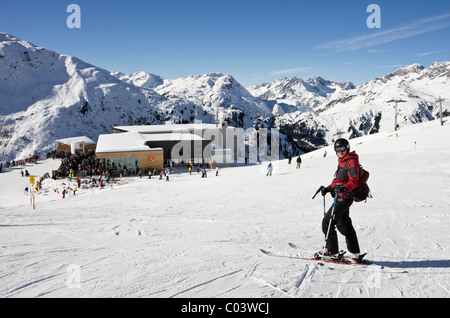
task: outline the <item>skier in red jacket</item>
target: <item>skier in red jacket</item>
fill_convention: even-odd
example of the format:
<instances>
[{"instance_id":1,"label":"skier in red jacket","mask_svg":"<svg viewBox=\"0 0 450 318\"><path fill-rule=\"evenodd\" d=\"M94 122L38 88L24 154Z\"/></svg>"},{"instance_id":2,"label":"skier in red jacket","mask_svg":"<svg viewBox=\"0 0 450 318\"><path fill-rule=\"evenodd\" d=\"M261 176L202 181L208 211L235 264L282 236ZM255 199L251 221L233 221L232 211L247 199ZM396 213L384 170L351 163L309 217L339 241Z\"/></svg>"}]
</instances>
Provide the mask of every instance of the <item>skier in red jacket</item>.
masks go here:
<instances>
[{"instance_id":1,"label":"skier in red jacket","mask_svg":"<svg viewBox=\"0 0 450 318\"><path fill-rule=\"evenodd\" d=\"M350 143L345 139L339 139L334 143L334 148L338 157L339 164L334 178L331 184L327 187L322 187L321 193L324 197L327 193L331 193L333 197L337 196L335 201L333 218L330 225L331 214L333 213L333 205L325 215L322 222L322 229L324 234L328 236L326 243L326 250L324 255L334 258L344 257L357 260L360 256L360 249L356 233L352 224L352 221L349 215L350 211L349 209L353 202L350 193L358 187L359 181L359 158L355 151L350 152ZM339 253L337 232L336 228L341 234L345 236L347 245L347 251L343 255Z\"/></svg>"}]
</instances>

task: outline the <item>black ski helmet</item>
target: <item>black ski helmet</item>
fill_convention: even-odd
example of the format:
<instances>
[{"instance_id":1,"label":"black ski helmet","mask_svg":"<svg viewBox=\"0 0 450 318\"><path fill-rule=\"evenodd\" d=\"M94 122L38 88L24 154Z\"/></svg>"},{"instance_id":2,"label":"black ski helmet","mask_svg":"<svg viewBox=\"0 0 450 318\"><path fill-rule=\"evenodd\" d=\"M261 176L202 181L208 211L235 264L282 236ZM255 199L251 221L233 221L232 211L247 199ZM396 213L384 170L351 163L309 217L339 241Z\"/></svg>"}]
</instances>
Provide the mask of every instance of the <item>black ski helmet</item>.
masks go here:
<instances>
[{"instance_id":1,"label":"black ski helmet","mask_svg":"<svg viewBox=\"0 0 450 318\"><path fill-rule=\"evenodd\" d=\"M350 152L350 146L349 142L345 139L343 138L339 138L341 139L336 140L334 145L334 149L342 147L346 147L347 151Z\"/></svg>"}]
</instances>

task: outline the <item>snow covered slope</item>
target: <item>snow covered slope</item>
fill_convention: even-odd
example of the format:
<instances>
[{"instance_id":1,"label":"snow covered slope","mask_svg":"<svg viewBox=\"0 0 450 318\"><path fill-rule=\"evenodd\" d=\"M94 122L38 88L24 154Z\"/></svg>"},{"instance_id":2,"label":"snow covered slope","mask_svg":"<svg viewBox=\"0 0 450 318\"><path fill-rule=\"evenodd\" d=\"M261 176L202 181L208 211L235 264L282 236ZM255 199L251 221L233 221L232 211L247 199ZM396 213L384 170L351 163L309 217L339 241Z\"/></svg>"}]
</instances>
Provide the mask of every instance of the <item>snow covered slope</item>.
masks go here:
<instances>
[{"instance_id":1,"label":"snow covered slope","mask_svg":"<svg viewBox=\"0 0 450 318\"><path fill-rule=\"evenodd\" d=\"M163 84L164 80L160 76L153 74L145 72L137 72L131 75L127 75L120 72L111 72L112 75L121 80L133 85L144 88L153 89Z\"/></svg>"},{"instance_id":2,"label":"snow covered slope","mask_svg":"<svg viewBox=\"0 0 450 318\"><path fill-rule=\"evenodd\" d=\"M331 148L327 146L328 156L323 158L323 149L303 155L302 168L296 169L285 160L274 162L273 177L265 176L266 164L220 169L218 178L211 171L206 179L183 170L172 173L169 182L154 179L124 178L103 190L84 188L63 200L61 196L64 181L44 180L43 190L36 198L36 211L32 207L22 189L28 185L28 179L20 177L19 168L0 173L0 192L9 194L0 196L0 297L104 297L205 298L236 297L248 298L379 297L393 298L414 297L449 297L450 288L450 237L448 231L450 224L450 122L441 127L437 121L402 128L397 135L385 132L351 140L351 147L359 154L361 163L371 174L369 182L374 198L365 203L353 203L351 215L363 251L368 252L367 258L384 267L350 267L343 265L318 266L315 262L269 257L260 252L261 248L289 255L307 256L321 248L324 240L321 230L323 211L322 198L310 199L318 187L330 183L338 162ZM25 169L38 176L56 167L59 162L51 160ZM297 251L287 246L290 241L303 248ZM339 235L340 248L345 249L345 240ZM326 197L326 205L331 205L331 197Z\"/></svg>"}]
</instances>

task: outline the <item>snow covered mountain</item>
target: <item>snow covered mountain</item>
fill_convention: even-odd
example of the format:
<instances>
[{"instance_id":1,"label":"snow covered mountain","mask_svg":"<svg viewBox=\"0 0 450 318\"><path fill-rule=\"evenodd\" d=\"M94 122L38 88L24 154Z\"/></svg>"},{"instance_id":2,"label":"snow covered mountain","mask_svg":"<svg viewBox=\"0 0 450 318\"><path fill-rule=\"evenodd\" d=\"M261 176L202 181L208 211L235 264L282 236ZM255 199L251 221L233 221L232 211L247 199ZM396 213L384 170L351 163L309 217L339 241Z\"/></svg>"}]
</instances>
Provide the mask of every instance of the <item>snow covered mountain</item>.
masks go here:
<instances>
[{"instance_id":1,"label":"snow covered mountain","mask_svg":"<svg viewBox=\"0 0 450 318\"><path fill-rule=\"evenodd\" d=\"M400 128L410 124L433 120L439 117L439 105L435 102L440 96L447 101L442 104L444 117L450 115L450 62L437 62L426 68L417 64L412 65L401 68L394 72L356 87L350 83L343 83L339 84L331 82L322 89L312 93L299 95L301 99L306 95L310 100L308 106L310 107L309 111L301 110L277 116L276 121L276 126L295 139L304 151L316 149L320 146L329 144L338 136L352 138L384 131L394 130L395 123L395 113L393 100L403 100L404 102L398 104L397 124ZM278 91L274 90L265 93L273 97L281 97L275 102L286 103L286 97L299 100L295 95L283 95L284 88ZM257 89L251 89L254 93ZM300 99L301 104L305 101Z\"/></svg>"},{"instance_id":2,"label":"snow covered mountain","mask_svg":"<svg viewBox=\"0 0 450 318\"><path fill-rule=\"evenodd\" d=\"M285 77L270 83L265 83L261 85L255 85L248 88L249 92L260 99L269 100L276 100L278 104L285 104L297 107L299 110L303 110L316 107L337 95L343 91L356 88L354 84L350 82L338 83L326 80L319 76L313 78L305 81L303 79L295 77L289 79Z\"/></svg>"},{"instance_id":3,"label":"snow covered mountain","mask_svg":"<svg viewBox=\"0 0 450 318\"><path fill-rule=\"evenodd\" d=\"M44 152L53 149L55 139L79 135L85 135L95 139L98 134L111 132L111 125L123 123L157 123L156 115L158 108L164 108L166 99L153 91L127 84L115 78L107 71L84 62L74 57L60 54L17 39L7 34L0 33L0 72L1 76L0 93L0 112L1 144L6 160L30 156L36 152Z\"/></svg>"},{"instance_id":4,"label":"snow covered mountain","mask_svg":"<svg viewBox=\"0 0 450 318\"><path fill-rule=\"evenodd\" d=\"M156 87L155 90L162 95L170 98L173 96L185 99L204 107L214 108L216 107L224 109L230 108L239 109L249 112L256 116L263 116L271 113L271 111L265 102L255 97L251 94L239 83L231 76L218 73L211 73L201 76L191 76L185 79L165 80L163 85Z\"/></svg>"},{"instance_id":5,"label":"snow covered mountain","mask_svg":"<svg viewBox=\"0 0 450 318\"><path fill-rule=\"evenodd\" d=\"M204 112L214 112L218 108L220 117L229 121L231 125L245 128L252 127L258 118L263 118L270 117L272 112L270 104L265 101L255 97L251 94L238 82L230 75L225 75L218 73L210 73L171 80L167 79L163 79L156 75L143 72L139 72L130 76L124 75L120 76L119 78L140 87L151 88L161 95L171 100L175 101L180 100L187 101L203 109Z\"/></svg>"},{"instance_id":6,"label":"snow covered mountain","mask_svg":"<svg viewBox=\"0 0 450 318\"><path fill-rule=\"evenodd\" d=\"M306 80L295 77L291 79L283 78L270 83L252 86L244 89L232 76L212 73L200 76L194 76L172 80L163 79L163 85L151 87L158 93L170 99L179 99L188 100L197 105L208 107L220 107L226 115L227 107L233 110L236 104L246 111L246 116L227 115L234 125L248 127L254 123L256 118L281 131L294 139L301 150L308 151L330 144L339 135L350 138L394 129L394 103L387 103L395 98L407 101L398 105L398 126L403 126L436 119L439 113L435 101L440 96L448 100L450 99L450 62L437 62L426 68L417 64L410 65L357 87L351 82L335 82L326 80L319 76ZM450 107L444 103L444 116L450 114ZM139 73L139 78L151 77L155 75ZM138 81L133 81L136 85L146 87ZM136 78L135 73L128 78ZM267 117L268 112L272 115Z\"/></svg>"},{"instance_id":7,"label":"snow covered mountain","mask_svg":"<svg viewBox=\"0 0 450 318\"><path fill-rule=\"evenodd\" d=\"M144 71L129 75L118 72L111 72L84 62L74 57L55 52L18 39L8 34L0 33L0 145L2 160L22 159L36 153L43 154L53 149L55 140L72 136L85 135L95 141L100 134L110 133L112 125L132 125L194 122L195 118L207 123L214 123L217 108L220 119L228 121L231 126L246 128L257 126L278 128L282 134L282 146L286 149L287 142L296 141L291 147L295 153L299 150L308 151L330 144L337 134L350 138L394 129L394 104L387 102L393 99L401 99L407 102L398 104L398 123L400 127L411 124L436 119L438 111L435 101L440 95L447 100L443 105L444 115L450 114L450 62L435 63L427 68L417 64L405 67L357 87L350 82L339 83L323 79L319 76L308 80L283 78L274 82L245 88L231 75L212 73L171 80Z\"/></svg>"},{"instance_id":8,"label":"snow covered mountain","mask_svg":"<svg viewBox=\"0 0 450 318\"><path fill-rule=\"evenodd\" d=\"M117 78L130 84L132 84L136 86L151 89L153 89L160 85L162 85L164 81L160 76L153 74L145 72L137 72L131 75L129 75L119 72L112 72L111 74Z\"/></svg>"},{"instance_id":9,"label":"snow covered mountain","mask_svg":"<svg viewBox=\"0 0 450 318\"><path fill-rule=\"evenodd\" d=\"M200 78L209 89L204 91L205 97L203 103L199 105L189 94L177 96L168 92L167 88L176 86L158 76L141 72L130 76L119 73L112 73L84 62L74 57L57 53L21 40L8 34L0 33L0 144L4 161L28 157L36 153L43 154L55 148L54 141L66 137L85 135L94 140L101 134L110 133L112 125L131 125L175 123L185 123L194 121L196 108L198 112L198 119L208 123L214 123L216 113L212 107L227 107L225 118L230 117L231 124L250 127L258 114L263 114L267 109L257 109L266 105L258 101L230 76L205 76ZM162 95L152 89L159 85ZM246 117L250 119L243 122Z\"/></svg>"}]
</instances>

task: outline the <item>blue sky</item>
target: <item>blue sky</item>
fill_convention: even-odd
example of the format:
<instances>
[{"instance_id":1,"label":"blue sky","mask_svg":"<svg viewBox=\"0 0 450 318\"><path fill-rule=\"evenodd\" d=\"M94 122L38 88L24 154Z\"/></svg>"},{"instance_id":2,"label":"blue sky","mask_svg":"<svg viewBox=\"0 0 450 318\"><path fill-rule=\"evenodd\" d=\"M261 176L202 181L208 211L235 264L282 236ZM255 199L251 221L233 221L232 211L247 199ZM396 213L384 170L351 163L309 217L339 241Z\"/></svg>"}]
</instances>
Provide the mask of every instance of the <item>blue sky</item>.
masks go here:
<instances>
[{"instance_id":1,"label":"blue sky","mask_svg":"<svg viewBox=\"0 0 450 318\"><path fill-rule=\"evenodd\" d=\"M89 0L53 0L23 1L2 1L0 15L0 31L11 34L21 39L63 54L73 55L87 62L111 71L130 73L145 71L171 79L214 72L231 74L244 86L269 82L282 77L299 77L307 79L319 75L327 79L337 81L349 81L360 84L393 71L402 66L417 63L428 67L433 61L450 61L450 1L444 0L410 1L400 0L324 0L320 1L284 0L271 1L259 0L229 0L225 1L207 0L174 1L160 0ZM73 3L81 7L81 29L71 29L67 27L67 7ZM369 28L366 21L373 12L366 12L369 4L376 4L380 7L381 28Z\"/></svg>"}]
</instances>

